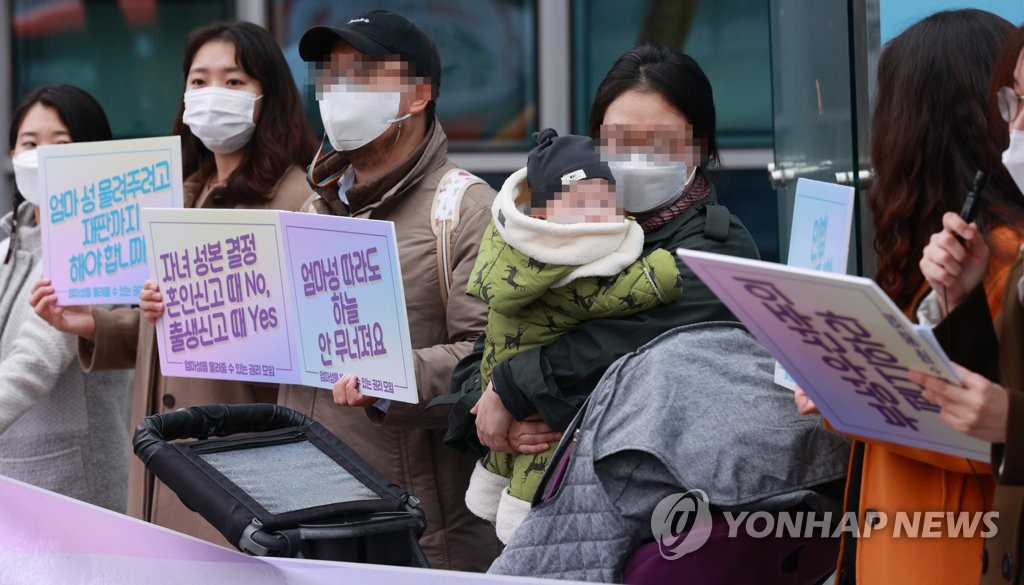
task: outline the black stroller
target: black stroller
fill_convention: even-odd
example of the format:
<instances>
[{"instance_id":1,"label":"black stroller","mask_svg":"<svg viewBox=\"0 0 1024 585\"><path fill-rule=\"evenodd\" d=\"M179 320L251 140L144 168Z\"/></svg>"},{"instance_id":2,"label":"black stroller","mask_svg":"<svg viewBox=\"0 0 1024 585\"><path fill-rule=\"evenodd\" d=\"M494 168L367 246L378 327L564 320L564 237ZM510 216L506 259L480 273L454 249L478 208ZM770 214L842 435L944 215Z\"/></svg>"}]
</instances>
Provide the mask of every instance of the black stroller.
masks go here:
<instances>
[{"instance_id":1,"label":"black stroller","mask_svg":"<svg viewBox=\"0 0 1024 585\"><path fill-rule=\"evenodd\" d=\"M135 430L134 451L147 468L173 491L191 509L199 513L239 549L247 554L421 567L429 566L418 543L427 523L417 499L390 484L352 450L315 421L289 408L268 404L194 406L186 410L146 417Z\"/></svg>"}]
</instances>

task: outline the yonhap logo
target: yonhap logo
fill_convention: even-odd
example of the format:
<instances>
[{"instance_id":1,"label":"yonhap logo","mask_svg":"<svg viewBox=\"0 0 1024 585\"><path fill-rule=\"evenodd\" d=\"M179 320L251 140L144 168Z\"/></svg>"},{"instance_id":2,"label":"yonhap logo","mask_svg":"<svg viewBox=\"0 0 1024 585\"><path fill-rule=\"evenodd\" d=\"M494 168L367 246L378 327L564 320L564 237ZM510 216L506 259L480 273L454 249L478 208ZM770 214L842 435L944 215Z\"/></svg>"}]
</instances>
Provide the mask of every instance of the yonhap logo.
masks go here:
<instances>
[{"instance_id":1,"label":"yonhap logo","mask_svg":"<svg viewBox=\"0 0 1024 585\"><path fill-rule=\"evenodd\" d=\"M660 554L667 560L675 560L702 547L709 538L712 528L712 523L707 494L698 488L682 493L677 493L666 497L659 502L652 513L651 524L652 532L658 543Z\"/></svg>"}]
</instances>

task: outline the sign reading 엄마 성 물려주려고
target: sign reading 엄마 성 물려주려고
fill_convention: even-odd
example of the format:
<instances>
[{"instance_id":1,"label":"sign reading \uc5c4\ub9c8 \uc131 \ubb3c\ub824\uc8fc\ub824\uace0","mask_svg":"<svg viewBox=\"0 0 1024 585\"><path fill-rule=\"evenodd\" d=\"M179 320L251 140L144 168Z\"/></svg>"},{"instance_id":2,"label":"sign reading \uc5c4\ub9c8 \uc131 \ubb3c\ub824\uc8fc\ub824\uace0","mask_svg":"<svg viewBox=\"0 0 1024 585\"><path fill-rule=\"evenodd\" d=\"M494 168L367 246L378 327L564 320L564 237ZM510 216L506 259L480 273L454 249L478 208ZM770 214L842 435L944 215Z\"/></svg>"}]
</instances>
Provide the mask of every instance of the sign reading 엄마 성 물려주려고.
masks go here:
<instances>
[{"instance_id":1,"label":"sign reading \uc5c4\ub9c8 \uc131 \ubb3c\ub824\uc8fc\ub824\uace0","mask_svg":"<svg viewBox=\"0 0 1024 585\"><path fill-rule=\"evenodd\" d=\"M43 274L52 281L60 305L117 304L136 304L148 270L146 265L147 245L141 226L141 210L148 207L181 208L183 201L180 137L164 137L39 146L40 215L43 249Z\"/></svg>"},{"instance_id":2,"label":"sign reading \uc5c4\ub9c8 \uc131 \ubb3c\ub824\uc8fc\ub824\uace0","mask_svg":"<svg viewBox=\"0 0 1024 585\"><path fill-rule=\"evenodd\" d=\"M329 389L343 374L357 375L364 395L409 402L418 402L404 292L392 222L265 210L175 210L151 209L143 212L143 228L150 243L151 278L161 286L165 311L156 324L161 365L164 375L298 384Z\"/></svg>"}]
</instances>

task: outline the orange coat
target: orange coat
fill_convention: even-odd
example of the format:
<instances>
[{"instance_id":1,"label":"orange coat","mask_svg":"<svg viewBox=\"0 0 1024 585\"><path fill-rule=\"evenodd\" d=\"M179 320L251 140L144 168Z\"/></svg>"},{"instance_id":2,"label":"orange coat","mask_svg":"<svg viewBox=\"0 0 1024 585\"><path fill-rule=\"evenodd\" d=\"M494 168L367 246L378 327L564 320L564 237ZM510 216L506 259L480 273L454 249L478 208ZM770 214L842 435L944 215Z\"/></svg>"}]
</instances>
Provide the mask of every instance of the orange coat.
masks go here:
<instances>
[{"instance_id":1,"label":"orange coat","mask_svg":"<svg viewBox=\"0 0 1024 585\"><path fill-rule=\"evenodd\" d=\"M858 514L858 526L865 526L865 512L872 511L886 512L889 525L856 542L856 584L870 585L889 583L918 583L959 585L977 582L980 576L983 540L979 534L986 528L982 522L972 538L908 538L905 534L899 538L892 538L896 512L939 511L978 513L991 510L994 490L990 464L870 439L856 437L864 446ZM1005 281L1024 241L1024 235L1000 226L989 233L990 259L988 270L983 281L990 310L994 320L1000 312ZM844 509L851 509L849 486ZM848 544L844 533L844 548Z\"/></svg>"}]
</instances>

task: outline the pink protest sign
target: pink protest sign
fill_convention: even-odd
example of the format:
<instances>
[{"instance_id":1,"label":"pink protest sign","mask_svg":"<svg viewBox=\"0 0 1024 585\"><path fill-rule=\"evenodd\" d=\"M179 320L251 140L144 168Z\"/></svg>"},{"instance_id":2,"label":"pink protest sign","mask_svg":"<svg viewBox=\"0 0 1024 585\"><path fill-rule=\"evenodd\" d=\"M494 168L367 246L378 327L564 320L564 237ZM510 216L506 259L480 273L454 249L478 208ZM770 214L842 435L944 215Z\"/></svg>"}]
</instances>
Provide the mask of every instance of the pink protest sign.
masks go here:
<instances>
[{"instance_id":1,"label":"pink protest sign","mask_svg":"<svg viewBox=\"0 0 1024 585\"><path fill-rule=\"evenodd\" d=\"M108 585L112 583L163 585L222 583L254 585L333 585L339 583L359 583L369 585L437 585L453 583L568 583L564 581L550 581L437 570L309 560L254 557L7 478L0 478L0 563L0 584L43 585L70 583L85 585Z\"/></svg>"},{"instance_id":2,"label":"pink protest sign","mask_svg":"<svg viewBox=\"0 0 1024 585\"><path fill-rule=\"evenodd\" d=\"M812 398L825 418L842 432L988 462L990 445L954 431L939 419L939 407L923 398L920 387L906 378L906 370L913 368L953 381L958 380L948 360L929 329L913 325L871 279L822 272L714 254L680 249L676 254L707 284Z\"/></svg>"},{"instance_id":3,"label":"pink protest sign","mask_svg":"<svg viewBox=\"0 0 1024 585\"><path fill-rule=\"evenodd\" d=\"M345 373L359 376L361 392L366 395L408 402L418 402L405 302L393 224L389 222L264 210L147 210L143 214L144 231L150 242L151 277L162 287L166 312L156 324L162 372L173 376L289 383L328 388Z\"/></svg>"},{"instance_id":4,"label":"pink protest sign","mask_svg":"<svg viewBox=\"0 0 1024 585\"><path fill-rule=\"evenodd\" d=\"M39 176L41 224L43 247L43 274L53 282L60 305L136 303L148 271L146 266L147 248L141 225L140 210L147 207L181 207L183 200L180 137L166 137L39 146Z\"/></svg>"}]
</instances>

